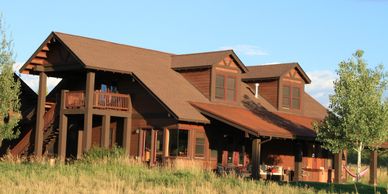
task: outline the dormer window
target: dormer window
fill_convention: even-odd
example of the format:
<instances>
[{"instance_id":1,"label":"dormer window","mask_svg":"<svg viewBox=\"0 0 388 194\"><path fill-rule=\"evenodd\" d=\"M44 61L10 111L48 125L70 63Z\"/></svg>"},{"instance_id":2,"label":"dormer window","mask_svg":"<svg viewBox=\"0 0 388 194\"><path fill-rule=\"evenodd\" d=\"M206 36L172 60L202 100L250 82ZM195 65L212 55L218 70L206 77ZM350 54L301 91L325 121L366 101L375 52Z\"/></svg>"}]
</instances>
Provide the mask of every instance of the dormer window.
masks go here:
<instances>
[{"instance_id":1,"label":"dormer window","mask_svg":"<svg viewBox=\"0 0 388 194\"><path fill-rule=\"evenodd\" d=\"M299 110L300 108L300 89L299 87L283 86L283 94L282 103L282 107L286 109L294 109Z\"/></svg>"},{"instance_id":2,"label":"dormer window","mask_svg":"<svg viewBox=\"0 0 388 194\"><path fill-rule=\"evenodd\" d=\"M217 99L218 99L230 101L235 101L236 99L236 77L232 76L220 75L216 75L215 97Z\"/></svg>"}]
</instances>

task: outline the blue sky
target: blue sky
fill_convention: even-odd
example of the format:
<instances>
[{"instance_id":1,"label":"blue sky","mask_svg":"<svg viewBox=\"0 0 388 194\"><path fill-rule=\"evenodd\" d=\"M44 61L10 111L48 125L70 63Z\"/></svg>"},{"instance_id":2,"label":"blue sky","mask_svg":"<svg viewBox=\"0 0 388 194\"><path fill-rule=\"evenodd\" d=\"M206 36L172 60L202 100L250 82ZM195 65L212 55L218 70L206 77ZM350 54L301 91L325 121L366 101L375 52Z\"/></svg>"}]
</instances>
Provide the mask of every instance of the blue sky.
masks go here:
<instances>
[{"instance_id":1,"label":"blue sky","mask_svg":"<svg viewBox=\"0 0 388 194\"><path fill-rule=\"evenodd\" d=\"M0 0L0 9L7 24L7 31L12 32L14 43L14 49L17 54L16 61L23 64L52 30L92 37L127 44L175 53L185 53L207 51L229 48L233 48L246 65L252 65L277 62L299 62L314 82L306 89L323 104L328 104L328 96L331 91L331 83L335 78L334 71L340 61L349 58L356 49L365 49L365 57L368 63L372 66L382 63L388 65L388 0L353 0L331 1L233 1L151 1L63 1L59 2L49 1L10 1ZM34 85L33 80L29 79L30 85Z\"/></svg>"}]
</instances>

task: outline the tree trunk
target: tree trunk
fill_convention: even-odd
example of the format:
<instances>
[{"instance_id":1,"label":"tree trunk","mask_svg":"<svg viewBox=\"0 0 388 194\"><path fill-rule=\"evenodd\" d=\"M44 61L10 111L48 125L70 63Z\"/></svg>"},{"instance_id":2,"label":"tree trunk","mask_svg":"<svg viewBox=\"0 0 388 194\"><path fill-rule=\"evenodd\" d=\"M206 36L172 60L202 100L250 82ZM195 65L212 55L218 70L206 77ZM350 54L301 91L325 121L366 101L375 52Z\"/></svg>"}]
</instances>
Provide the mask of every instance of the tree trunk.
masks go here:
<instances>
[{"instance_id":1,"label":"tree trunk","mask_svg":"<svg viewBox=\"0 0 388 194\"><path fill-rule=\"evenodd\" d=\"M356 182L359 182L361 170L361 163L362 147L362 141L357 149L357 165L356 178Z\"/></svg>"}]
</instances>

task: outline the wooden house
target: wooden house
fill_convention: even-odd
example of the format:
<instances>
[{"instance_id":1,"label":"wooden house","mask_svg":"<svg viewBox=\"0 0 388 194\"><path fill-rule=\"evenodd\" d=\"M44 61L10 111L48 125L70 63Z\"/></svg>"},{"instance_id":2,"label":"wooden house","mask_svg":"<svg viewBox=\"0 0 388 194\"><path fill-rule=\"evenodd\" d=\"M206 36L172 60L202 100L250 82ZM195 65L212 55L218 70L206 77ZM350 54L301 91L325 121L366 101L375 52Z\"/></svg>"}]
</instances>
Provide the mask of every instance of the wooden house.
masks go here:
<instances>
[{"instance_id":1,"label":"wooden house","mask_svg":"<svg viewBox=\"0 0 388 194\"><path fill-rule=\"evenodd\" d=\"M327 113L325 108L305 92L305 84L312 82L298 63L251 66L245 66L235 53L231 50L179 55L56 32L52 32L20 70L20 73L39 75L39 88L36 111L36 124L32 132L35 138L25 138L16 145L23 144L13 153L20 154L32 147L34 155L41 156L44 152L57 156L62 160L66 158L78 158L94 146L109 147L116 145L124 148L128 155L153 165L158 164L172 164L176 161L193 161L205 168L225 171L238 169L242 172L250 172L253 178L278 176L283 180L331 182L333 178L338 182L341 176L341 172L333 169L343 161L340 153L334 159L332 154L322 148L315 140L316 134L313 128L313 122L321 121ZM46 87L47 77L63 78L51 93L46 96Z\"/></svg>"}]
</instances>

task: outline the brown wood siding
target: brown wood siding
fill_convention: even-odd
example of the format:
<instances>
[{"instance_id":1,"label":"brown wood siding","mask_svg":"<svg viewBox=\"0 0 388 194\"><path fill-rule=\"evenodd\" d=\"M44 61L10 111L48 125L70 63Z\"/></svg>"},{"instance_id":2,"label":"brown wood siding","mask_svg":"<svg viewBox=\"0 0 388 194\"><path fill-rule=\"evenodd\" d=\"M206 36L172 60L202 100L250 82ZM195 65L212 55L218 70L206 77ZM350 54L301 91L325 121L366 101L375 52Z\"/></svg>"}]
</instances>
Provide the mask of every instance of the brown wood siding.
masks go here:
<instances>
[{"instance_id":1,"label":"brown wood siding","mask_svg":"<svg viewBox=\"0 0 388 194\"><path fill-rule=\"evenodd\" d=\"M272 105L275 107L278 107L278 80L270 80L268 81L261 81L257 83L261 84L259 86L259 94L265 99ZM257 82L251 82L247 84L253 89L251 90L255 92L255 83Z\"/></svg>"},{"instance_id":2,"label":"brown wood siding","mask_svg":"<svg viewBox=\"0 0 388 194\"><path fill-rule=\"evenodd\" d=\"M211 73L211 69L209 68L210 69L205 69L186 71L181 71L180 74L186 79L195 87L207 98L209 98L210 94Z\"/></svg>"}]
</instances>

